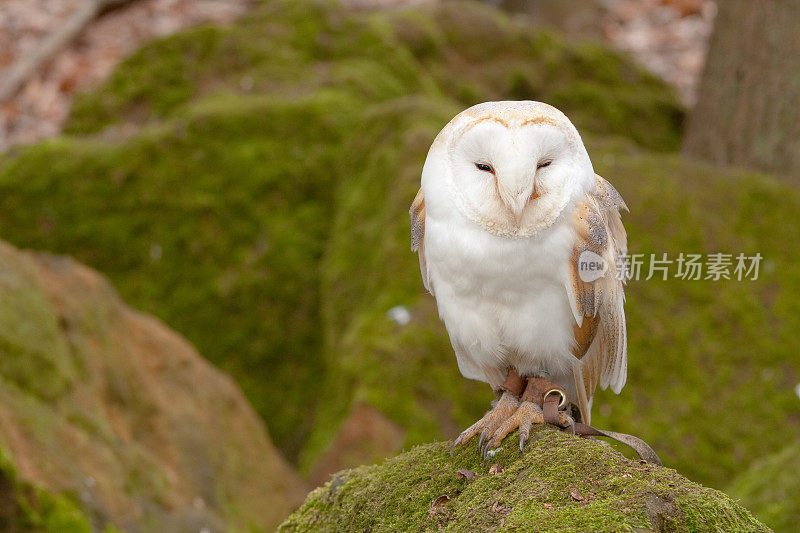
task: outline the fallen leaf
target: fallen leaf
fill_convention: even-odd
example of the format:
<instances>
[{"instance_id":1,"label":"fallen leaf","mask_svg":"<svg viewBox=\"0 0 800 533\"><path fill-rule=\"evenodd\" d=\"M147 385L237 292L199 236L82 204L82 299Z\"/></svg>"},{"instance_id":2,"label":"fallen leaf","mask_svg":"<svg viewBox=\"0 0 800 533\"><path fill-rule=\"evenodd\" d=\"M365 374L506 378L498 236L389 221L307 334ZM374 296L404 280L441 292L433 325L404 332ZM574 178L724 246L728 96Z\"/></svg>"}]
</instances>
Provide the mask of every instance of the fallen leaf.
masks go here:
<instances>
[{"instance_id":1,"label":"fallen leaf","mask_svg":"<svg viewBox=\"0 0 800 533\"><path fill-rule=\"evenodd\" d=\"M438 497L437 497L435 501L433 502L432 506L440 506L447 502L451 500L451 498L447 495L442 495Z\"/></svg>"},{"instance_id":2,"label":"fallen leaf","mask_svg":"<svg viewBox=\"0 0 800 533\"><path fill-rule=\"evenodd\" d=\"M552 508L552 504L550 503L543 503L544 507L548 509Z\"/></svg>"},{"instance_id":3,"label":"fallen leaf","mask_svg":"<svg viewBox=\"0 0 800 533\"><path fill-rule=\"evenodd\" d=\"M502 504L499 502L494 502L492 506L492 511L496 513L504 513L506 510L506 506Z\"/></svg>"},{"instance_id":4,"label":"fallen leaf","mask_svg":"<svg viewBox=\"0 0 800 533\"><path fill-rule=\"evenodd\" d=\"M428 511L429 516L434 516L441 511L441 506L452 499L447 495L441 495L435 499Z\"/></svg>"},{"instance_id":5,"label":"fallen leaf","mask_svg":"<svg viewBox=\"0 0 800 533\"><path fill-rule=\"evenodd\" d=\"M504 469L500 464L496 463L491 466L489 470L489 474L494 475L500 474L500 473L504 472Z\"/></svg>"},{"instance_id":6,"label":"fallen leaf","mask_svg":"<svg viewBox=\"0 0 800 533\"><path fill-rule=\"evenodd\" d=\"M573 500L578 501L584 501L585 499L576 488L572 488L571 490L570 488L570 494Z\"/></svg>"},{"instance_id":7,"label":"fallen leaf","mask_svg":"<svg viewBox=\"0 0 800 533\"><path fill-rule=\"evenodd\" d=\"M457 473L457 478L459 479L464 478L468 481L472 480L476 477L476 473L468 469L460 469Z\"/></svg>"}]
</instances>

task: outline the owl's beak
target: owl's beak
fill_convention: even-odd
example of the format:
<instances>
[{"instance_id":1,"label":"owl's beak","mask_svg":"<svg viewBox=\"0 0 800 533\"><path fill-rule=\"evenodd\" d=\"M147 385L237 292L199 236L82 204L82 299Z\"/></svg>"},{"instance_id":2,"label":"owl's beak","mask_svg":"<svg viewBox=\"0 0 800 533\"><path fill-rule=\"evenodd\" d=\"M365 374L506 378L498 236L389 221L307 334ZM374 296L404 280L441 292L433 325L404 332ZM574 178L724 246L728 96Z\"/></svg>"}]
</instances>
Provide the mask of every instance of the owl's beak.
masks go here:
<instances>
[{"instance_id":1,"label":"owl's beak","mask_svg":"<svg viewBox=\"0 0 800 533\"><path fill-rule=\"evenodd\" d=\"M524 209L525 205L523 204L521 208L517 208L516 206L511 209L516 225L519 226L521 225L524 212Z\"/></svg>"},{"instance_id":2,"label":"owl's beak","mask_svg":"<svg viewBox=\"0 0 800 533\"><path fill-rule=\"evenodd\" d=\"M511 192L500 184L498 184L498 191L502 200L513 217L517 226L521 225L525 208L528 204L531 196L531 192L528 187L524 187L518 190Z\"/></svg>"}]
</instances>

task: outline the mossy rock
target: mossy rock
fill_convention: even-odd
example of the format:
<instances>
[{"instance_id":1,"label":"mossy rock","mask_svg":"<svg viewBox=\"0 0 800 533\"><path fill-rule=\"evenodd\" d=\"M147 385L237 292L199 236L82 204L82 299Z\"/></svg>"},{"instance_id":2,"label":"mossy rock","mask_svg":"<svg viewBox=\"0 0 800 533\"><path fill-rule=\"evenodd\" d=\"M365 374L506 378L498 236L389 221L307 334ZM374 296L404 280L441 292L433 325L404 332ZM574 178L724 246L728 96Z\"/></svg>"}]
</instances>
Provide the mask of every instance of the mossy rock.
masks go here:
<instances>
[{"instance_id":1,"label":"mossy rock","mask_svg":"<svg viewBox=\"0 0 800 533\"><path fill-rule=\"evenodd\" d=\"M104 85L75 99L66 129L67 133L94 133L116 124L143 124L175 115L199 98L221 92L244 94L302 95L328 86L347 90L365 104L412 96L446 96L464 107L483 101L506 98L545 100L563 109L581 129L629 136L644 146L663 150L678 149L684 111L668 86L617 52L598 44L572 42L525 17L510 17L480 2L447 1L423 8L370 11L348 11L336 2L274 0L260 4L251 14L229 28L197 28L147 45L120 65Z\"/></svg>"},{"instance_id":2,"label":"mossy rock","mask_svg":"<svg viewBox=\"0 0 800 533\"><path fill-rule=\"evenodd\" d=\"M29 524L31 530L69 532L102 531L105 526L134 531L267 530L276 526L301 501L307 489L271 443L262 422L231 379L204 360L189 343L153 317L126 307L104 277L66 257L20 251L0 240L0 406L0 531L15 531L14 524ZM31 385L39 375L38 387Z\"/></svg>"},{"instance_id":3,"label":"mossy rock","mask_svg":"<svg viewBox=\"0 0 800 533\"><path fill-rule=\"evenodd\" d=\"M548 427L535 430L524 454L516 447L516 433L509 436L497 455L481 462L473 444L460 447L451 458L448 441L419 446L381 464L339 472L329 483L311 492L303 506L278 529L282 532L326 531L554 531L565 532L610 531L741 532L770 531L747 511L726 495L688 480L673 470L626 458L602 442L577 438Z\"/></svg>"}]
</instances>

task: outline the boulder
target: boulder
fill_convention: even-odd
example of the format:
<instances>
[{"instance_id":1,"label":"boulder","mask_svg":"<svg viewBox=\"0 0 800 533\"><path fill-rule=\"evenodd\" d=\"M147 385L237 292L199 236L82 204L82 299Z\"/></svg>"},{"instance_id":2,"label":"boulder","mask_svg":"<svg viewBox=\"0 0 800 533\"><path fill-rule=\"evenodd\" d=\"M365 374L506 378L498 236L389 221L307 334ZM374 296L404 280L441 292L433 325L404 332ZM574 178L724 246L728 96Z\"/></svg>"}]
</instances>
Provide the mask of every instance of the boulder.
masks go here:
<instances>
[{"instance_id":1,"label":"boulder","mask_svg":"<svg viewBox=\"0 0 800 533\"><path fill-rule=\"evenodd\" d=\"M188 342L156 319L127 307L104 277L67 257L20 251L0 241L0 446L19 480L72 500L90 519L97 531L111 525L129 531L219 531L245 527L272 528L302 500L303 484L274 448L262 423L231 378L214 369Z\"/></svg>"},{"instance_id":2,"label":"boulder","mask_svg":"<svg viewBox=\"0 0 800 533\"><path fill-rule=\"evenodd\" d=\"M671 469L627 458L604 442L579 438L552 428L540 428L533 432L525 453L520 454L515 433L509 436L496 454L483 462L479 458L474 441L458 448L451 458L448 442L437 442L420 446L380 464L340 472L328 483L310 493L304 505L281 525L280 532L323 531L538 531L770 531L748 512L725 494L690 481Z\"/></svg>"}]
</instances>

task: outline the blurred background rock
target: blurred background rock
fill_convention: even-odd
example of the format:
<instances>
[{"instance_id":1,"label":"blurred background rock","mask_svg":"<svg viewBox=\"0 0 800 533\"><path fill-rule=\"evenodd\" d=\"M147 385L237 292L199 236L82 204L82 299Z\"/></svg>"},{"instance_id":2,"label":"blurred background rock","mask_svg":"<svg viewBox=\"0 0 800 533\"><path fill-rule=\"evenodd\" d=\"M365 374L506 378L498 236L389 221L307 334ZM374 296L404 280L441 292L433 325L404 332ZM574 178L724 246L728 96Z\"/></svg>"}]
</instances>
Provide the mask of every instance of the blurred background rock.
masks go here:
<instances>
[{"instance_id":1,"label":"blurred background rock","mask_svg":"<svg viewBox=\"0 0 800 533\"><path fill-rule=\"evenodd\" d=\"M90 21L71 43L56 52L51 60L42 65L13 98L2 103L0 110L0 151L14 144L29 143L58 134L68 114L72 95L106 78L117 63L147 41L202 22L229 23L255 4L255 0L130 0L111 12ZM522 13L531 17L535 23L549 25L575 38L603 40L615 48L629 52L635 60L673 85L685 103L692 104L696 97L696 87L706 53L708 40L716 10L714 0L584 0L565 2L558 0L496 0L488 3L515 13ZM86 0L5 0L0 7L0 73L33 52L45 37L59 28L69 16L79 10ZM403 6L431 6L440 0L342 0L343 5L355 9L397 8Z\"/></svg>"},{"instance_id":2,"label":"blurred background rock","mask_svg":"<svg viewBox=\"0 0 800 533\"><path fill-rule=\"evenodd\" d=\"M698 88L717 6L710 1L631 1L513 2L501 5L453 2L206 1L134 0L95 18L0 108L0 236L16 246L70 255L107 276L126 302L163 320L236 382L265 425L240 405L241 425L214 427L212 409L237 394L221 376L201 383L189 379L199 362L179 364L160 348L124 352L128 327L109 329L101 313L77 338L70 323L103 303L93 298L67 311L52 310L43 298L27 313L14 296L22 281L0 283L0 308L9 325L0 347L0 377L7 394L0 396L0 413L29 413L3 417L0 445L18 487L28 483L78 524L158 531L167 519L181 521L197 501L203 527L271 529L298 503L305 486L324 482L338 469L377 461L415 444L452 436L482 412L490 395L483 385L462 379L431 298L423 293L415 256L409 251L407 208L418 186L422 161L435 134L455 112L479 101L504 98L544 100L565 110L581 131L597 171L617 186L633 212L625 217L632 253L761 253L765 259L759 281L632 281L628 290L629 382L621 395L599 393L594 410L598 425L640 435L658 450L666 465L703 484L731 492L771 526L788 532L799 518L795 477L776 473L792 461L800 418L798 338L800 274L795 217L800 205L796 171L711 154L683 132L695 101L716 97ZM37 46L80 2L35 1L0 3L0 67L8 69ZM187 411L146 399L156 379L178 382ZM35 288L42 268L75 263L40 259L6 248ZM181 436L167 454L148 439L160 420ZM111 466L119 468L86 503L80 483ZM110 392L107 374L119 371L116 383L143 389L120 404ZM58 473L63 456L86 452L107 461L74 462L68 474ZM48 515L19 513L8 519L17 524L43 523ZM84 291L64 277L51 276L59 291ZM270 473L249 466L254 455L276 466ZM254 514L252 504L267 499L275 512ZM139 340L157 347L161 324ZM58 343L29 348L31 338L59 338ZM779 121L766 122L791 140L794 134ZM141 383L122 370L146 367ZM734 29L744 15L724 14ZM234 442L259 441L244 453ZM116 420L139 420L135 431ZM730 162L775 171L768 175ZM210 437L223 430L231 442ZM715 121L713 109L698 123Z\"/></svg>"}]
</instances>

